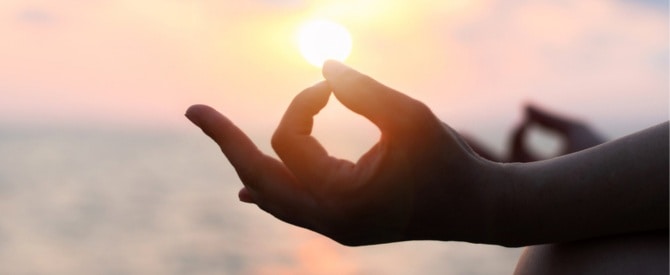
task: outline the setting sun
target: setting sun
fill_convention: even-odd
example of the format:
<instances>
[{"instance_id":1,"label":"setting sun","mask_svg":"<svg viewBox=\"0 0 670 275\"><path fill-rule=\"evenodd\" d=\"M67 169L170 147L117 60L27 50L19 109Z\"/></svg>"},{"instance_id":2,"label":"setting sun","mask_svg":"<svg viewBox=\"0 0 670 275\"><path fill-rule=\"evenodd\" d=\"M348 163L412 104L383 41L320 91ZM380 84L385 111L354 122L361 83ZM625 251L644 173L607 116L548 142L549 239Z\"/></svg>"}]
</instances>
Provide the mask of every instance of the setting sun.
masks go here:
<instances>
[{"instance_id":1,"label":"setting sun","mask_svg":"<svg viewBox=\"0 0 670 275\"><path fill-rule=\"evenodd\" d=\"M341 25L331 21L323 20L313 20L305 23L301 26L298 32L298 45L303 56L309 63L318 67L322 66L323 62L329 59L333 59L343 61L347 58L351 51L352 47L352 40L348 30Z\"/></svg>"}]
</instances>

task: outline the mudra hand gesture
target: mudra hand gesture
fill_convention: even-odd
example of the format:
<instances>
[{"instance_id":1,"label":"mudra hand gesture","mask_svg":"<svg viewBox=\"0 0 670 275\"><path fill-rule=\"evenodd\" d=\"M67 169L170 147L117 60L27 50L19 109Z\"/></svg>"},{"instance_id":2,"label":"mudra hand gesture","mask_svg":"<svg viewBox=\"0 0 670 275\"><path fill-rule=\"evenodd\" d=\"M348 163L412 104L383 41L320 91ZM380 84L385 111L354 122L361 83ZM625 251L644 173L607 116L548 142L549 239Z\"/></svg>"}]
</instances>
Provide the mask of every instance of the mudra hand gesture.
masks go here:
<instances>
[{"instance_id":1,"label":"mudra hand gesture","mask_svg":"<svg viewBox=\"0 0 670 275\"><path fill-rule=\"evenodd\" d=\"M360 245L419 239L463 240L482 242L488 241L496 198L487 184L487 174L482 172L492 168L493 164L479 159L455 133L435 116L427 106L337 62L329 61L324 65L323 74L326 80L306 89L296 96L284 115L272 139L272 145L281 161L263 154L241 130L225 117L208 106L196 105L188 109L187 116L218 144L237 172L244 186L239 194L240 200L254 203L267 212L286 222L318 232L346 245ZM355 163L329 156L327 152L311 134L314 116L326 105L331 93L346 107L368 119L381 130L380 140Z\"/></svg>"},{"instance_id":2,"label":"mudra hand gesture","mask_svg":"<svg viewBox=\"0 0 670 275\"><path fill-rule=\"evenodd\" d=\"M253 203L283 221L313 230L346 245L361 245L410 240L453 240L514 246L577 240L625 233L667 229L668 207L668 122L625 137L568 155L530 163L500 163L488 161L475 154L459 135L436 117L427 106L337 62L329 61L323 67L324 81L302 91L291 103L272 139L272 145L281 161L263 154L241 130L225 117L208 106L194 105L185 114L218 144L237 172L244 186L238 195L242 201ZM365 117L377 126L381 132L380 140L355 163L329 156L327 152L311 134L313 118L326 104L331 93L347 108ZM593 138L574 146L593 145L600 142ZM567 135L586 136L583 131L566 131Z\"/></svg>"}]
</instances>

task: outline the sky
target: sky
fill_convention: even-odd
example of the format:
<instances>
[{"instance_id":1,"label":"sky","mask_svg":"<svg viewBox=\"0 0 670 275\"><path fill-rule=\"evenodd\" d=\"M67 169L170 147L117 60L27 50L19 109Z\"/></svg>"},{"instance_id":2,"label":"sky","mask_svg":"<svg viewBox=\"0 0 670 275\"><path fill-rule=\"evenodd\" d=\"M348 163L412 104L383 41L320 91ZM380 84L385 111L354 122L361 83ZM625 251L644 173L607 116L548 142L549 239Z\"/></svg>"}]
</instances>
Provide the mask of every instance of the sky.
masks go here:
<instances>
[{"instance_id":1,"label":"sky","mask_svg":"<svg viewBox=\"0 0 670 275\"><path fill-rule=\"evenodd\" d=\"M427 103L439 117L456 128L472 133L500 147L502 135L521 119L521 105L530 102L591 122L612 138L668 119L668 1L598 0L589 1L573 0L505 0L404 1L396 0L332 1L272 0L238 1L120 0L116 1L34 0L5 0L0 2L0 74L0 122L21 125L42 125L81 124L98 126L185 127L184 110L191 104L204 103L214 106L233 119L246 131L262 133L261 138L268 137L294 95L321 79L320 71L302 58L295 43L295 33L301 23L314 18L325 18L338 22L348 28L353 38L353 50L346 63L390 86ZM319 118L324 128L353 127L363 133L374 131L368 123L342 109L333 100Z\"/></svg>"},{"instance_id":2,"label":"sky","mask_svg":"<svg viewBox=\"0 0 670 275\"><path fill-rule=\"evenodd\" d=\"M207 139L182 116L190 104L207 103L227 115L252 137L263 150L271 154L269 138L293 96L322 79L320 71L301 57L295 36L301 24L310 19L328 19L344 25L352 34L353 48L347 64L427 104L440 119L486 144L497 152L504 152L509 131L522 119L522 106L530 102L587 122L610 139L668 120L670 71L670 37L668 1L651 0L317 0L0 0L0 135L18 128L79 127L102 129L174 129ZM102 190L99 195L112 197L111 213L125 213L137 204L147 212L156 211L166 215L160 225L190 245L195 237L194 255L204 255L216 249L208 240L240 240L229 231L193 231L189 206L200 206L203 199L194 193L211 195L212 203L204 202L208 211L219 205L218 191L233 199L239 185L219 184L235 174L229 165L215 169L202 163L220 164L224 161L212 143L210 152L222 162L212 162L187 140L174 139L164 145L158 135L110 135L94 145L55 147L45 135L44 142L15 147L9 142L9 175L43 178L55 173L67 179L62 182L10 179L21 184L24 196L10 198L8 204L19 202L38 207L11 207L9 229L17 233L16 244L32 232L49 232L48 221L70 223L78 214L63 207L80 196L84 202L100 203L97 196L86 196L91 182ZM350 272L363 262L395 270L411 269L433 259L418 259L425 254L407 253L428 247L403 242L396 251L379 246L346 250L321 237L297 246L296 267L270 266L255 273L311 274L330 269L339 274ZM333 99L316 118L315 135L334 156L354 159L374 143L378 133L371 123L345 110ZM50 234L38 236L22 245L7 259L20 259L18 267L34 266L35 253L55 256L38 268L62 267L61 258L79 266L78 258L51 248L63 245L57 240L41 243ZM462 262L452 271L465 266L490 265L495 254L482 253L479 246L453 244L424 252ZM149 208L142 197L127 196L136 189L162 193L166 184L178 182L166 202L178 212ZM125 253L127 248L139 247L142 253L161 255L172 242L135 242L125 243L111 253ZM248 217L264 216L274 225L277 221L254 208L232 208ZM107 229L124 235L112 218L113 226L99 228L105 238L96 239L91 244L116 242L106 237ZM397 253L406 266L388 265L383 252ZM88 251L91 240L82 239L79 247L68 245L66 251ZM89 256L109 264L107 250L97 249ZM135 150L124 138L156 145ZM30 168L57 161L63 162L38 173ZM222 190L212 192L211 185L193 186L199 181L221 185ZM117 164L119 152L132 152L124 163ZM21 221L39 221L24 231ZM277 243L294 241L279 234ZM137 170L139 179L126 178ZM78 178L87 184L77 189ZM47 188L33 188L36 181Z\"/></svg>"}]
</instances>

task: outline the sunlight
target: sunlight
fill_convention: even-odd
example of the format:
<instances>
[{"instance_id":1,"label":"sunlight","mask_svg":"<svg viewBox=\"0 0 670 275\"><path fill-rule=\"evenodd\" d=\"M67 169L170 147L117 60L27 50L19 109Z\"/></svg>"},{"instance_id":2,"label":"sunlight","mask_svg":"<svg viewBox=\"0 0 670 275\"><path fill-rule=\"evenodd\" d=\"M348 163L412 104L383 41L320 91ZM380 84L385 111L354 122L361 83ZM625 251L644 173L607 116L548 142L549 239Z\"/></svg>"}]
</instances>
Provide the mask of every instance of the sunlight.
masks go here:
<instances>
[{"instance_id":1,"label":"sunlight","mask_svg":"<svg viewBox=\"0 0 670 275\"><path fill-rule=\"evenodd\" d=\"M324 62L329 59L334 59L340 61L344 61L350 53L352 48L352 39L347 29L341 25L331 21L323 20L313 20L305 23L301 26L298 32L298 45L303 56L309 63L320 68Z\"/></svg>"}]
</instances>

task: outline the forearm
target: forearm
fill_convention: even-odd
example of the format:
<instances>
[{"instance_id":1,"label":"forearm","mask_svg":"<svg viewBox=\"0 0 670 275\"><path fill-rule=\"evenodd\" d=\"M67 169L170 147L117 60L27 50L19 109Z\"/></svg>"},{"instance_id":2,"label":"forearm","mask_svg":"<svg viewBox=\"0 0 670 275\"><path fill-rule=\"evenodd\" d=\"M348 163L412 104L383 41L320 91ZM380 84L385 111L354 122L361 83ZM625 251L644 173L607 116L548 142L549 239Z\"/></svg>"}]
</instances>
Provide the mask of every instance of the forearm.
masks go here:
<instances>
[{"instance_id":1,"label":"forearm","mask_svg":"<svg viewBox=\"0 0 670 275\"><path fill-rule=\"evenodd\" d=\"M498 216L499 239L506 245L514 246L575 240L631 232L668 228L668 126L667 122L634 134L587 150L545 161L523 164L509 164L500 166L505 178L501 203L505 205Z\"/></svg>"}]
</instances>

